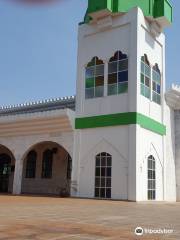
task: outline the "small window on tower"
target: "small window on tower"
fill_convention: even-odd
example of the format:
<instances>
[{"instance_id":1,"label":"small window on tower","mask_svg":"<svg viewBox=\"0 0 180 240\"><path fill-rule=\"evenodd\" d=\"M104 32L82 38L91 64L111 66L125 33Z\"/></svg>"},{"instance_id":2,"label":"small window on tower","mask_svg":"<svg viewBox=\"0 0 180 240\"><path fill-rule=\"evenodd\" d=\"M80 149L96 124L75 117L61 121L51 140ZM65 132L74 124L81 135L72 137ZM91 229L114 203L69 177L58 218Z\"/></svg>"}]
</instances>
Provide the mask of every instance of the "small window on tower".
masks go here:
<instances>
[{"instance_id":1,"label":"small window on tower","mask_svg":"<svg viewBox=\"0 0 180 240\"><path fill-rule=\"evenodd\" d=\"M149 99L151 98L151 69L146 53L141 59L141 95L142 95Z\"/></svg>"},{"instance_id":2,"label":"small window on tower","mask_svg":"<svg viewBox=\"0 0 180 240\"><path fill-rule=\"evenodd\" d=\"M99 97L103 97L104 95L104 62L96 57L94 57L88 64L86 68L86 73L85 92L85 98L88 99Z\"/></svg>"},{"instance_id":3,"label":"small window on tower","mask_svg":"<svg viewBox=\"0 0 180 240\"><path fill-rule=\"evenodd\" d=\"M155 64L154 68L153 66L152 80L153 84L152 95L152 99L155 103L160 104L161 104L161 74L159 68L157 64Z\"/></svg>"},{"instance_id":4,"label":"small window on tower","mask_svg":"<svg viewBox=\"0 0 180 240\"><path fill-rule=\"evenodd\" d=\"M126 93L128 90L128 60L127 55L119 51L117 51L113 57L109 60L108 69L108 95L115 95L123 93Z\"/></svg>"}]
</instances>

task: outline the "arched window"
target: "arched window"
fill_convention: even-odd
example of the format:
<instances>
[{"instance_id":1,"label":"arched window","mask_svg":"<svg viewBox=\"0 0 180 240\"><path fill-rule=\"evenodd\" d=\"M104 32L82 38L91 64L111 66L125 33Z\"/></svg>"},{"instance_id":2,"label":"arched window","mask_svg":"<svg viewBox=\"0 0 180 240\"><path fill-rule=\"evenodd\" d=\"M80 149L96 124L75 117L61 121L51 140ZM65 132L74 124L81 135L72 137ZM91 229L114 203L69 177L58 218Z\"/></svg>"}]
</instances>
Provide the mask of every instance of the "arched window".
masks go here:
<instances>
[{"instance_id":1,"label":"arched window","mask_svg":"<svg viewBox=\"0 0 180 240\"><path fill-rule=\"evenodd\" d=\"M111 174L112 166L112 156L109 154L104 152L102 153L101 153L96 156L95 169L95 197L98 198L111 198L111 180L112 172Z\"/></svg>"},{"instance_id":2,"label":"arched window","mask_svg":"<svg viewBox=\"0 0 180 240\"><path fill-rule=\"evenodd\" d=\"M146 98L151 99L151 69L150 64L148 60L146 53L145 55L141 57L141 95L145 96Z\"/></svg>"},{"instance_id":3,"label":"arched window","mask_svg":"<svg viewBox=\"0 0 180 240\"><path fill-rule=\"evenodd\" d=\"M52 172L53 156L53 151L48 149L49 150L44 151L43 155L42 166L42 178L52 178Z\"/></svg>"},{"instance_id":4,"label":"arched window","mask_svg":"<svg viewBox=\"0 0 180 240\"><path fill-rule=\"evenodd\" d=\"M148 196L148 200L155 200L156 198L156 164L155 159L152 155L148 157L148 194L147 192Z\"/></svg>"},{"instance_id":5,"label":"arched window","mask_svg":"<svg viewBox=\"0 0 180 240\"><path fill-rule=\"evenodd\" d=\"M128 88L128 60L127 55L119 51L117 51L113 57L109 60L108 69L108 95L115 95L127 92Z\"/></svg>"},{"instance_id":6,"label":"arched window","mask_svg":"<svg viewBox=\"0 0 180 240\"><path fill-rule=\"evenodd\" d=\"M35 178L36 172L36 165L37 155L36 151L33 150L29 152L27 156L26 167L26 178Z\"/></svg>"},{"instance_id":7,"label":"arched window","mask_svg":"<svg viewBox=\"0 0 180 240\"><path fill-rule=\"evenodd\" d=\"M104 95L104 64L102 60L98 59L98 57L94 57L88 64L86 68L86 73L85 92L85 98L87 99L99 97L103 97Z\"/></svg>"},{"instance_id":8,"label":"arched window","mask_svg":"<svg viewBox=\"0 0 180 240\"><path fill-rule=\"evenodd\" d=\"M152 94L152 100L158 104L161 104L161 74L159 69L158 64L154 64L156 65L153 68L152 81L153 85Z\"/></svg>"}]
</instances>

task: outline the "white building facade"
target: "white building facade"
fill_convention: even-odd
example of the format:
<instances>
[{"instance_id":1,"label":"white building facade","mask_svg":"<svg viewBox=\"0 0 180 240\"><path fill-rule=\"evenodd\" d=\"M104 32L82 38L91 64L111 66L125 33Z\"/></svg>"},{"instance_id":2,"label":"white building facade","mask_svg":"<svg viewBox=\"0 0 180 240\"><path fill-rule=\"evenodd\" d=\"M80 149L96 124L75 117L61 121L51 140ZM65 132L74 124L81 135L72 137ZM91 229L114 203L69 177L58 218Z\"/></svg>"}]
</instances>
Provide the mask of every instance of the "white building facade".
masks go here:
<instances>
[{"instance_id":1,"label":"white building facade","mask_svg":"<svg viewBox=\"0 0 180 240\"><path fill-rule=\"evenodd\" d=\"M76 98L72 97L1 109L0 114L0 192L40 194L49 194L78 197L142 201L152 200L161 201L175 201L180 199L180 179L179 175L180 167L180 90L176 85L165 94L165 37L162 30L172 22L172 8L168 1L153 1L147 0L145 5L135 0L130 4L120 1L106 1L98 2L89 0L88 7L84 22L79 25L78 44L77 85Z\"/></svg>"}]
</instances>

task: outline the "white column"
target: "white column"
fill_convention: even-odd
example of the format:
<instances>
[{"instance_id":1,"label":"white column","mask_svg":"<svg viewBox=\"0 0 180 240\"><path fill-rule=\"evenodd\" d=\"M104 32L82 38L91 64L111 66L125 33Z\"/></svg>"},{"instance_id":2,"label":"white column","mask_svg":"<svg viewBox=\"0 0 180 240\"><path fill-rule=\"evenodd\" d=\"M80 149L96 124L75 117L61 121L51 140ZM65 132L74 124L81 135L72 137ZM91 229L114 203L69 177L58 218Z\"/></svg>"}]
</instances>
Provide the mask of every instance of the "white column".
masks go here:
<instances>
[{"instance_id":1,"label":"white column","mask_svg":"<svg viewBox=\"0 0 180 240\"><path fill-rule=\"evenodd\" d=\"M13 194L17 194L17 195L21 194L21 187L22 181L23 165L22 156L20 155L16 155L15 158L16 159L15 164L15 171L14 175L13 188Z\"/></svg>"},{"instance_id":2,"label":"white column","mask_svg":"<svg viewBox=\"0 0 180 240\"><path fill-rule=\"evenodd\" d=\"M129 125L129 152L128 157L129 161L128 166L128 200L132 201L136 201L137 199L137 173L136 168L137 168L136 164L137 158L137 137L136 133L137 129L137 125L133 124L135 125Z\"/></svg>"},{"instance_id":3,"label":"white column","mask_svg":"<svg viewBox=\"0 0 180 240\"><path fill-rule=\"evenodd\" d=\"M80 156L81 150L81 146L80 142L81 138L81 130L75 130L74 133L74 137L73 152L72 169L72 173L71 190L71 196L76 197L80 196L79 195L80 189L80 160L81 154Z\"/></svg>"},{"instance_id":4,"label":"white column","mask_svg":"<svg viewBox=\"0 0 180 240\"><path fill-rule=\"evenodd\" d=\"M108 94L108 60L105 60L104 63L105 67L104 72L104 96L107 96Z\"/></svg>"}]
</instances>

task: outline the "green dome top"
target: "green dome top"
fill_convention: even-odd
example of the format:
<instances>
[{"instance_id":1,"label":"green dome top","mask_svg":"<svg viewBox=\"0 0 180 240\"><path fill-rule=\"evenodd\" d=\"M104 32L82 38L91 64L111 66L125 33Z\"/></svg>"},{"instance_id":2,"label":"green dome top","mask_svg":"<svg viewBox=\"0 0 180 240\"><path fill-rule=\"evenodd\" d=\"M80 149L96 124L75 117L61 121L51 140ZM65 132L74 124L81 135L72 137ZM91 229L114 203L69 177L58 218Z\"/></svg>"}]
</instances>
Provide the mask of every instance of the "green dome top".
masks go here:
<instances>
[{"instance_id":1,"label":"green dome top","mask_svg":"<svg viewBox=\"0 0 180 240\"><path fill-rule=\"evenodd\" d=\"M161 23L164 22L163 26L166 26L172 23L172 7L168 0L88 0L88 8L85 17L85 21L83 22L88 23L92 18L93 20L93 13L97 13L104 10L108 11L112 14L117 13L125 13L129 11L131 9L135 7L140 7L146 17L150 17L155 19L158 21L159 19Z\"/></svg>"}]
</instances>

